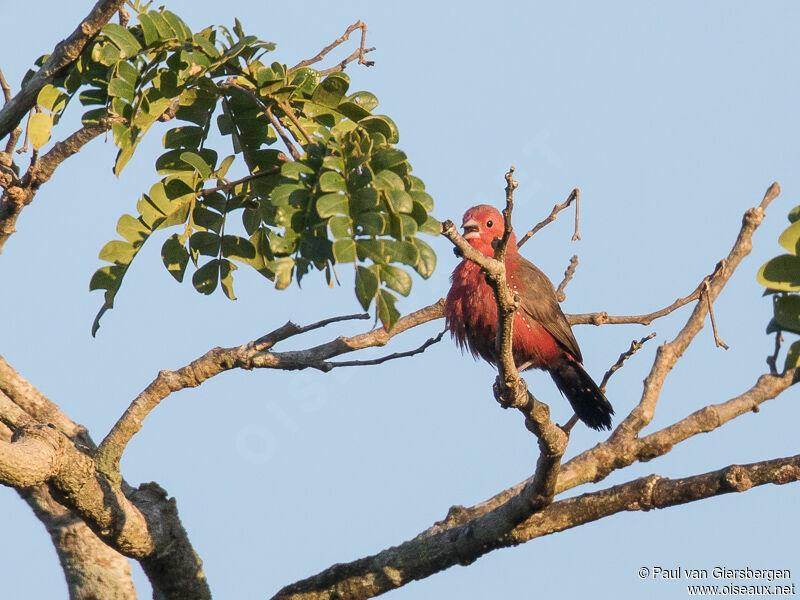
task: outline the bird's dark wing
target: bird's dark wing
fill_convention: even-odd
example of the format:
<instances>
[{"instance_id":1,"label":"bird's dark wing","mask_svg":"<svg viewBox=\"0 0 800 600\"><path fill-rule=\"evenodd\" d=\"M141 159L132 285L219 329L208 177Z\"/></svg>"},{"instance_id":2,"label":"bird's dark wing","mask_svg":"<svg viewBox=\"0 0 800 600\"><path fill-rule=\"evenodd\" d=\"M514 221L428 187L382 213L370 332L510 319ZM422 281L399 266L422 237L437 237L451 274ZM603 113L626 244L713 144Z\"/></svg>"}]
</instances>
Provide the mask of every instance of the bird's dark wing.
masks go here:
<instances>
[{"instance_id":1,"label":"bird's dark wing","mask_svg":"<svg viewBox=\"0 0 800 600\"><path fill-rule=\"evenodd\" d=\"M544 273L529 261L521 256L517 256L512 259L518 262L519 268L511 278L511 285L517 284L513 279L521 278L517 286L520 297L520 307L532 318L543 326L578 362L582 362L582 356L576 340L556 298L554 287L551 282Z\"/></svg>"}]
</instances>

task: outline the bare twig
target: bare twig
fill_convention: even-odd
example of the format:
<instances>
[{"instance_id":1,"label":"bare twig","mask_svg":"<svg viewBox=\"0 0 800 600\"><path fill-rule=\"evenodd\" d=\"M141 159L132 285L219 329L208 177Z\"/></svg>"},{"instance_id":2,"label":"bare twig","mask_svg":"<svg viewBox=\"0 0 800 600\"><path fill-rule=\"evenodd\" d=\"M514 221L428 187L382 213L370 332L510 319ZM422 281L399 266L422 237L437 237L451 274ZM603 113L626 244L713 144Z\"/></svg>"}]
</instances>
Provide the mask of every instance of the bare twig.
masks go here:
<instances>
[{"instance_id":1,"label":"bare twig","mask_svg":"<svg viewBox=\"0 0 800 600\"><path fill-rule=\"evenodd\" d=\"M320 71L323 76L335 71L343 71L346 65L357 58L359 63L365 66L373 66L375 61L368 61L364 59L364 55L376 49L374 48L365 48L365 44L367 28L365 23L360 20L348 27L344 34L322 49L316 56L302 61L290 69L292 71L302 68L323 60L328 53L349 39L350 34L357 29L361 29L361 38L359 48L348 57L332 68Z\"/></svg>"},{"instance_id":2,"label":"bare twig","mask_svg":"<svg viewBox=\"0 0 800 600\"><path fill-rule=\"evenodd\" d=\"M712 301L709 292L709 282L707 278L704 282L704 293L707 303L707 307L712 327L715 343L717 347L722 347L727 350L730 347L724 342L719 337L714 314L712 305Z\"/></svg>"},{"instance_id":3,"label":"bare twig","mask_svg":"<svg viewBox=\"0 0 800 600\"><path fill-rule=\"evenodd\" d=\"M606 386L611 376L619 369L623 366L624 362L639 350L646 342L655 337L656 332L653 332L647 336L643 337L639 340L632 340L631 344L628 350L620 354L620 355L617 361L605 374L599 387L602 392L605 393Z\"/></svg>"},{"instance_id":4,"label":"bare twig","mask_svg":"<svg viewBox=\"0 0 800 600\"><path fill-rule=\"evenodd\" d=\"M368 320L372 317L367 313L356 313L354 314L344 315L327 318L305 326L299 326L290 321L281 327L259 338L253 342L253 349L258 352L262 352L267 350L279 342L292 337L311 331L322 328L334 323L351 320Z\"/></svg>"},{"instance_id":5,"label":"bare twig","mask_svg":"<svg viewBox=\"0 0 800 600\"><path fill-rule=\"evenodd\" d=\"M578 264L578 259L577 255L573 255L570 260L570 264L564 273L564 278L558 286L556 290L556 297L559 302L563 302L566 298L565 289L567 285L573 277Z\"/></svg>"},{"instance_id":6,"label":"bare twig","mask_svg":"<svg viewBox=\"0 0 800 600\"><path fill-rule=\"evenodd\" d=\"M568 207L574 200L576 203L575 230L571 241L575 241L580 239L578 231L578 208L580 193L577 187L569 195L567 199L564 203L555 205L548 217L536 225L521 238L518 240L517 247L519 248L529 240L535 234L544 227L555 220L558 213Z\"/></svg>"},{"instance_id":7,"label":"bare twig","mask_svg":"<svg viewBox=\"0 0 800 600\"><path fill-rule=\"evenodd\" d=\"M773 355L767 357L766 362L770 369L770 373L773 375L778 375L777 364L777 360L781 347L781 343L783 339L781 331L775 331L775 347Z\"/></svg>"},{"instance_id":8,"label":"bare twig","mask_svg":"<svg viewBox=\"0 0 800 600\"><path fill-rule=\"evenodd\" d=\"M421 346L413 350L395 353L375 359L367 360L360 360L332 362L325 363L331 368L350 366L362 366L377 365L392 360L409 357L422 353L429 347L441 341L443 336L447 330L443 330L436 337L427 339Z\"/></svg>"},{"instance_id":9,"label":"bare twig","mask_svg":"<svg viewBox=\"0 0 800 600\"><path fill-rule=\"evenodd\" d=\"M22 147L16 150L17 154L22 154L28 151L29 135L29 127L30 121L34 113L34 108L32 107L29 111L24 129L25 135L24 133L23 143Z\"/></svg>"},{"instance_id":10,"label":"bare twig","mask_svg":"<svg viewBox=\"0 0 800 600\"><path fill-rule=\"evenodd\" d=\"M8 103L12 97L11 93L11 89L8 83L3 74L2 69L0 69L0 89L2 89L3 94L5 103Z\"/></svg>"}]
</instances>

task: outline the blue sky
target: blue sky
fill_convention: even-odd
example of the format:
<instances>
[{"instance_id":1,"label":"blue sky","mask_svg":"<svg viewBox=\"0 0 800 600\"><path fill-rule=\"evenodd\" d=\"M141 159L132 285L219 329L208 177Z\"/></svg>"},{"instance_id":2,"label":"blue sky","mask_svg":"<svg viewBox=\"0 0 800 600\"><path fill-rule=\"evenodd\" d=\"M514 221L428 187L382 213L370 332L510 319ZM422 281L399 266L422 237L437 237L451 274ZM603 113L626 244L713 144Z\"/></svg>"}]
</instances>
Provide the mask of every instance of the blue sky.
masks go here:
<instances>
[{"instance_id":1,"label":"blue sky","mask_svg":"<svg viewBox=\"0 0 800 600\"><path fill-rule=\"evenodd\" d=\"M516 228L533 225L575 187L581 188L581 242L570 243L571 215L564 214L525 246L524 253L557 282L574 252L581 260L564 305L566 312L642 313L659 308L690 292L730 249L746 209L757 204L772 180L784 188L754 239L754 248L716 303L716 320L729 350L716 349L707 327L668 378L651 430L746 390L764 370L773 341L763 334L772 309L754 279L760 264L781 251L776 241L790 209L800 203L798 95L800 6L793 2L547 3L317 2L276 4L179 0L166 3L195 29L241 19L247 32L277 43L274 59L291 65L314 54L359 18L367 22L375 67L349 69L353 89L372 90L400 129L400 146L436 201L435 216L457 220L469 205L503 200L503 175L511 163L517 166ZM532 474L538 450L519 415L499 408L491 395L492 368L462 355L448 338L421 356L376 367L320 373L232 372L169 398L152 413L125 453L122 472L131 484L156 480L174 496L217 598L264 598L299 578L402 542L444 517L450 505L477 503ZM239 269L235 303L218 294L208 298L174 282L161 265L157 243L140 255L95 340L88 332L102 298L86 289L101 246L115 235L115 222L155 180L156 133L117 180L110 172L115 149L100 139L63 166L24 212L0 259L1 355L100 440L135 395L163 368L178 368L213 347L245 343L291 319L302 324L358 309L350 284L329 291L322 278L278 293L259 275ZM685 594L682 584L638 579L639 566L784 568L800 574L797 552L799 487L767 487L662 511L623 514L491 555L388 594L394 600L439 597L633 597L672 598ZM652 473L673 477L797 453L798 392L794 389L720 430L688 441L658 460L633 466L584 492ZM0 488L0 579L9 598L64 597L64 580L44 529L13 491ZM599 378L632 340L655 330L659 335L612 378L607 394L620 416L634 406L657 345L673 337L689 314L687 308L649 326L575 327L588 371ZM43 1L0 8L6 30L0 41L0 67L14 86L34 59L71 31L92 4ZM406 313L444 296L455 258L446 239L436 238L439 265L433 278L420 281L398 307ZM562 423L569 409L545 374L533 373L526 380ZM304 347L363 329L360 321L297 338L280 349ZM438 321L395 340L390 348L364 357L413 348L443 327ZM578 426L571 437L569 457L601 441L600 434ZM150 597L144 577L136 570L140 597Z\"/></svg>"}]
</instances>

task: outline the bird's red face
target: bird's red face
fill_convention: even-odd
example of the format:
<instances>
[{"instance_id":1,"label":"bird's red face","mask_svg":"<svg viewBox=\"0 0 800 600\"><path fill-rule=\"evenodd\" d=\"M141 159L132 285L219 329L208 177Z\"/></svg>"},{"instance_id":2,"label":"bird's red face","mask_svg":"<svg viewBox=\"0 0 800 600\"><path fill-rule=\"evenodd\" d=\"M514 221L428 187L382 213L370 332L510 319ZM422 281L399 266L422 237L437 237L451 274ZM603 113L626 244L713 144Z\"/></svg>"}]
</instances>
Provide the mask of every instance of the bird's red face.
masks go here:
<instances>
[{"instance_id":1,"label":"bird's red face","mask_svg":"<svg viewBox=\"0 0 800 600\"><path fill-rule=\"evenodd\" d=\"M484 254L490 256L494 256L494 250L491 242L496 238L502 238L504 231L504 220L502 214L495 208L489 205L478 205L467 210L463 218L462 226L464 231L463 236L472 246ZM516 246L510 242L509 247Z\"/></svg>"}]
</instances>

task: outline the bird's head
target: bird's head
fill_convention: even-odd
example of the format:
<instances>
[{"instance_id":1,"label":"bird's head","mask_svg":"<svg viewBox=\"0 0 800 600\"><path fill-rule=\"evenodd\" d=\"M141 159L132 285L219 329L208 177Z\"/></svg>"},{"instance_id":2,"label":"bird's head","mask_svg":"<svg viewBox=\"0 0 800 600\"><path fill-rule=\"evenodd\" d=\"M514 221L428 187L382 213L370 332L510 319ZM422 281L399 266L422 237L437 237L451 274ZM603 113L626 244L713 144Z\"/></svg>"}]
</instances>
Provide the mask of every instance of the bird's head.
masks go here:
<instances>
[{"instance_id":1,"label":"bird's head","mask_svg":"<svg viewBox=\"0 0 800 600\"><path fill-rule=\"evenodd\" d=\"M495 208L489 205L478 205L467 210L463 217L462 225L463 229L463 236L472 246L485 255L494 257L494 250L492 243L495 238L502 238L504 231L504 219L502 214ZM512 232L508 246L508 250L516 249L516 238Z\"/></svg>"}]
</instances>

